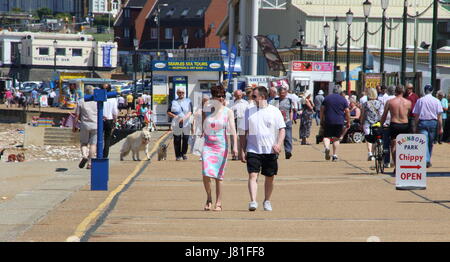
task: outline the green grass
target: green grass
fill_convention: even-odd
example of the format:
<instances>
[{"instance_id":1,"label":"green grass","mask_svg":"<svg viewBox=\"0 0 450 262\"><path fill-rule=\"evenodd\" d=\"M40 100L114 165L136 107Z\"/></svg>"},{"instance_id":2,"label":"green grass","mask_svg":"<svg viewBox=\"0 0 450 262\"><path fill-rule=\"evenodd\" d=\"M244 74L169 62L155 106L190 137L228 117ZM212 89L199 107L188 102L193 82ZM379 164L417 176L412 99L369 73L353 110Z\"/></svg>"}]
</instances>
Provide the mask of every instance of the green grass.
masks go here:
<instances>
[{"instance_id":1,"label":"green grass","mask_svg":"<svg viewBox=\"0 0 450 262\"><path fill-rule=\"evenodd\" d=\"M107 41L111 40L114 41L114 34L102 33L104 34L91 34L97 42L98 41Z\"/></svg>"}]
</instances>

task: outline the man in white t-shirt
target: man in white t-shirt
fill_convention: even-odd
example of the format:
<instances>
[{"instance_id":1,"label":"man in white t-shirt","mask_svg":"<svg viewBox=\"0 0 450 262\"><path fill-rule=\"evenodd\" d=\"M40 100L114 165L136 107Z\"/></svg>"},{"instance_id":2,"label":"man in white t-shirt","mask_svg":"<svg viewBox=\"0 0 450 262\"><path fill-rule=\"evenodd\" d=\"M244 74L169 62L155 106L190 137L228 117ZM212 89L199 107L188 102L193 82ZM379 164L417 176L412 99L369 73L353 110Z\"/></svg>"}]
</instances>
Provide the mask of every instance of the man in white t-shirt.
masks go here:
<instances>
[{"instance_id":1,"label":"man in white t-shirt","mask_svg":"<svg viewBox=\"0 0 450 262\"><path fill-rule=\"evenodd\" d=\"M281 111L277 108L267 103L268 93L265 87L260 86L254 89L252 93L252 97L255 102L255 106L249 107L246 110L244 119L245 125L244 124L245 135L241 135L240 139L241 145L241 161L247 164L247 170L249 174L248 184L250 195L249 211L255 211L258 205L256 201L257 191L257 179L260 172L265 176L265 199L263 203L264 210L269 211L273 210L270 201L273 189L274 177L278 171L278 165L277 160L282 147L285 135L285 123Z\"/></svg>"}]
</instances>

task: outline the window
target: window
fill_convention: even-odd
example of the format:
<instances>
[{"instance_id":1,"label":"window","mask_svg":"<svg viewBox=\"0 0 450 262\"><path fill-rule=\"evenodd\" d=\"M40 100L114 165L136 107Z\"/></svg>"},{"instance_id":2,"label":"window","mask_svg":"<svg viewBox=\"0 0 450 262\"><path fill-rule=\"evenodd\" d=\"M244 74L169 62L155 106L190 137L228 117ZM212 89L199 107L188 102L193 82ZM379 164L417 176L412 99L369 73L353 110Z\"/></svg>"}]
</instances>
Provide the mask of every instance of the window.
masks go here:
<instances>
[{"instance_id":1,"label":"window","mask_svg":"<svg viewBox=\"0 0 450 262\"><path fill-rule=\"evenodd\" d=\"M29 45L27 48L27 56L29 56L30 58L31 54L31 48Z\"/></svg>"},{"instance_id":2,"label":"window","mask_svg":"<svg viewBox=\"0 0 450 262\"><path fill-rule=\"evenodd\" d=\"M124 10L124 17L126 18L130 18L131 17L131 13L130 8L129 10L128 8Z\"/></svg>"},{"instance_id":3,"label":"window","mask_svg":"<svg viewBox=\"0 0 450 262\"><path fill-rule=\"evenodd\" d=\"M167 17L169 17L173 15L175 10L175 8L171 8L166 14Z\"/></svg>"},{"instance_id":4,"label":"window","mask_svg":"<svg viewBox=\"0 0 450 262\"><path fill-rule=\"evenodd\" d=\"M130 31L128 27L125 27L124 30L124 36L125 38L129 38L130 36Z\"/></svg>"},{"instance_id":5,"label":"window","mask_svg":"<svg viewBox=\"0 0 450 262\"><path fill-rule=\"evenodd\" d=\"M202 28L198 29L195 33L195 37L199 39L203 38L204 36L204 32Z\"/></svg>"},{"instance_id":6,"label":"window","mask_svg":"<svg viewBox=\"0 0 450 262\"><path fill-rule=\"evenodd\" d=\"M201 17L202 16L204 12L204 8L202 8L198 10L196 14L197 17Z\"/></svg>"},{"instance_id":7,"label":"window","mask_svg":"<svg viewBox=\"0 0 450 262\"><path fill-rule=\"evenodd\" d=\"M39 55L48 56L49 54L49 48L45 48L41 47L39 49Z\"/></svg>"},{"instance_id":8,"label":"window","mask_svg":"<svg viewBox=\"0 0 450 262\"><path fill-rule=\"evenodd\" d=\"M157 39L158 37L158 29L156 28L151 28L150 35L151 39Z\"/></svg>"},{"instance_id":9,"label":"window","mask_svg":"<svg viewBox=\"0 0 450 262\"><path fill-rule=\"evenodd\" d=\"M56 55L59 56L65 56L66 54L66 49L64 48L56 48Z\"/></svg>"},{"instance_id":10,"label":"window","mask_svg":"<svg viewBox=\"0 0 450 262\"><path fill-rule=\"evenodd\" d=\"M182 13L181 12L181 17L186 17L190 9L191 8L188 8L184 9Z\"/></svg>"},{"instance_id":11,"label":"window","mask_svg":"<svg viewBox=\"0 0 450 262\"><path fill-rule=\"evenodd\" d=\"M165 31L165 39L172 39L173 35L173 33L172 28L166 28Z\"/></svg>"},{"instance_id":12,"label":"window","mask_svg":"<svg viewBox=\"0 0 450 262\"><path fill-rule=\"evenodd\" d=\"M82 56L82 49L72 49L72 56Z\"/></svg>"}]
</instances>

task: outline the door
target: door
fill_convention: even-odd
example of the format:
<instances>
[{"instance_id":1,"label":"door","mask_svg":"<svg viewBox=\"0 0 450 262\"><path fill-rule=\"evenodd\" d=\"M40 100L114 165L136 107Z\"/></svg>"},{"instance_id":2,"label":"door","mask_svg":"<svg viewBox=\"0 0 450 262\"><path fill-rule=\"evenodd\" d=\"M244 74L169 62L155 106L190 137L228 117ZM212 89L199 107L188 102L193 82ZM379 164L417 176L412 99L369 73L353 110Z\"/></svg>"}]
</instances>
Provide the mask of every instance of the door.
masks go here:
<instances>
[{"instance_id":1,"label":"door","mask_svg":"<svg viewBox=\"0 0 450 262\"><path fill-rule=\"evenodd\" d=\"M315 97L318 93L320 89L321 90L324 92L324 97L328 95L329 83L330 82L325 82L315 81L314 84L313 96L311 97Z\"/></svg>"}]
</instances>

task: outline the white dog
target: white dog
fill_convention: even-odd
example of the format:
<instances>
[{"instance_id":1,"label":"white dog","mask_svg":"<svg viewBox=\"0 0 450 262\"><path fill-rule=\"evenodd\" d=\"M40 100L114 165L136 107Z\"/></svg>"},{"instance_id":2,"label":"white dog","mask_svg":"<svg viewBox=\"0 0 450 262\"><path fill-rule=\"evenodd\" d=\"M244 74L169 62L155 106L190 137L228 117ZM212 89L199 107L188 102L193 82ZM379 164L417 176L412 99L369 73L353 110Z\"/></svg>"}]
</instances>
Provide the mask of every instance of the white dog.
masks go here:
<instances>
[{"instance_id":1,"label":"white dog","mask_svg":"<svg viewBox=\"0 0 450 262\"><path fill-rule=\"evenodd\" d=\"M148 130L144 130L142 131L137 131L132 134L127 136L125 141L122 146L120 153L120 160L123 161L123 158L128 155L129 152L132 151L132 157L134 161L140 161L139 155L139 151L140 151L144 150L147 157L147 160L151 160L148 151L148 145L151 137L150 132L146 131Z\"/></svg>"}]
</instances>

